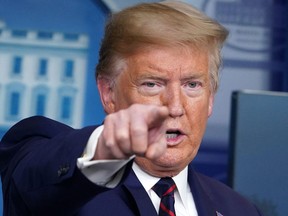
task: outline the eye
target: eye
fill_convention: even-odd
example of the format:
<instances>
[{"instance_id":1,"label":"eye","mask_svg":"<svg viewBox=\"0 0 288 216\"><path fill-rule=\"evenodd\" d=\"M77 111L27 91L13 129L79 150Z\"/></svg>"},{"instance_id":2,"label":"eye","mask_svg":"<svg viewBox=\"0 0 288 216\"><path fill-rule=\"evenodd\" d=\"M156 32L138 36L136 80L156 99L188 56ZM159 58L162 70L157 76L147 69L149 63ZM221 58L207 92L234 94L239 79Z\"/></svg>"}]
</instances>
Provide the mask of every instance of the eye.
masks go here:
<instances>
[{"instance_id":1,"label":"eye","mask_svg":"<svg viewBox=\"0 0 288 216\"><path fill-rule=\"evenodd\" d=\"M142 94L146 95L153 96L159 93L163 88L164 87L162 83L158 81L151 80L147 80L142 82L139 89Z\"/></svg>"},{"instance_id":2,"label":"eye","mask_svg":"<svg viewBox=\"0 0 288 216\"><path fill-rule=\"evenodd\" d=\"M156 86L157 85L153 82L146 82L141 85L143 85L147 87L152 88Z\"/></svg>"},{"instance_id":3,"label":"eye","mask_svg":"<svg viewBox=\"0 0 288 216\"><path fill-rule=\"evenodd\" d=\"M187 86L190 88L196 88L200 85L199 82L194 81L192 82L187 83Z\"/></svg>"}]
</instances>

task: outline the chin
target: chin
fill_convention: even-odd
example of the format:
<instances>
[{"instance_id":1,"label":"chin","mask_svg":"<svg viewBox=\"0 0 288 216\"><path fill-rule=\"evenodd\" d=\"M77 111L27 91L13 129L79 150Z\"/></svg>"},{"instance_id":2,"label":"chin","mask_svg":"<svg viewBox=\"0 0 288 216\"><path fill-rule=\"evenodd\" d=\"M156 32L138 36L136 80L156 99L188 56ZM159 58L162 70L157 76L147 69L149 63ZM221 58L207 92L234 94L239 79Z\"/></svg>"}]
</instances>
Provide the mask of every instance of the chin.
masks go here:
<instances>
[{"instance_id":1,"label":"chin","mask_svg":"<svg viewBox=\"0 0 288 216\"><path fill-rule=\"evenodd\" d=\"M187 156L186 158L175 153L168 153L168 152L159 158L153 161L143 157L136 157L135 161L143 170L151 175L159 177L174 176L181 172L190 162L190 161Z\"/></svg>"},{"instance_id":2,"label":"chin","mask_svg":"<svg viewBox=\"0 0 288 216\"><path fill-rule=\"evenodd\" d=\"M164 165L165 164L168 166L176 166L182 164L188 165L194 158L195 156L195 152L194 152L189 149L173 148L168 148L165 154L163 155L157 160L156 161ZM191 152L187 154L186 152Z\"/></svg>"}]
</instances>

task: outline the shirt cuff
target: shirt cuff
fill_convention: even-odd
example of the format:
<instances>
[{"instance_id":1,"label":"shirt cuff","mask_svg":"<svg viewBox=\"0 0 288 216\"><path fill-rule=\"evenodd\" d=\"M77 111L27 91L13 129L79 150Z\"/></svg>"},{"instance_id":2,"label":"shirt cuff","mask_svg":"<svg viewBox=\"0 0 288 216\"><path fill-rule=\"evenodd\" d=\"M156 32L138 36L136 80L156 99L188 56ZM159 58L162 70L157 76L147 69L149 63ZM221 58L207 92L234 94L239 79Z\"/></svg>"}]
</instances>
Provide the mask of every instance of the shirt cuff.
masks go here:
<instances>
[{"instance_id":1,"label":"shirt cuff","mask_svg":"<svg viewBox=\"0 0 288 216\"><path fill-rule=\"evenodd\" d=\"M107 187L112 188L116 186L120 181L123 175L124 171L124 167L130 160L134 158L133 156L128 159L120 160L92 160L93 156L94 156L98 141L98 139L104 128L103 125L95 129L91 135L89 139L83 155L82 157L77 159L77 165L80 170L89 180L98 185Z\"/></svg>"}]
</instances>

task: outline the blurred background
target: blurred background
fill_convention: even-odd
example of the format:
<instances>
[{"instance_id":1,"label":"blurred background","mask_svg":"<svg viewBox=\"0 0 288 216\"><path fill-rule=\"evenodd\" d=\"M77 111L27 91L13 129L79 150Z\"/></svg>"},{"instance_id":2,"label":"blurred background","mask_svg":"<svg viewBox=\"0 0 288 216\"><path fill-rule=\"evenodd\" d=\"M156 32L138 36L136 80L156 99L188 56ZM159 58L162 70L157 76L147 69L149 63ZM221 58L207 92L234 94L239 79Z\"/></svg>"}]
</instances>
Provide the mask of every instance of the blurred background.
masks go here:
<instances>
[{"instance_id":1,"label":"blurred background","mask_svg":"<svg viewBox=\"0 0 288 216\"><path fill-rule=\"evenodd\" d=\"M34 115L43 115L70 125L77 128L93 124L101 124L104 114L98 95L94 77L94 70L98 60L98 52L106 19L109 13L140 2L157 2L155 1L127 0L123 1L111 0L0 0L0 139L13 124L22 119ZM206 133L198 155L194 162L196 170L228 184L229 169L231 100L232 92L245 89L278 92L288 92L288 31L288 4L286 0L185 0L195 6L227 27L231 33L223 50L223 67L221 71L221 85L215 101L214 112L209 120ZM281 214L275 210L270 215L288 215L288 209L286 214ZM3 207L0 201L0 212Z\"/></svg>"}]
</instances>

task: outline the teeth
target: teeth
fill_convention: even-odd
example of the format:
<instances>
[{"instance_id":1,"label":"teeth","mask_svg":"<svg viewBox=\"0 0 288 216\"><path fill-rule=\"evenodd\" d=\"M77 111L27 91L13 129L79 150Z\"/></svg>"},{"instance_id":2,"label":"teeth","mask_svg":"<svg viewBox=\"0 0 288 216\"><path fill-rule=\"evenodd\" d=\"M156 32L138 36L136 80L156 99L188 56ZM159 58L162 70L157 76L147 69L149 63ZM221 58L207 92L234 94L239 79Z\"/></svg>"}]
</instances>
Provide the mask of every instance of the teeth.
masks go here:
<instances>
[{"instance_id":1,"label":"teeth","mask_svg":"<svg viewBox=\"0 0 288 216\"><path fill-rule=\"evenodd\" d=\"M166 139L172 139L177 137L179 135L176 133L168 133L170 134L166 134Z\"/></svg>"}]
</instances>

